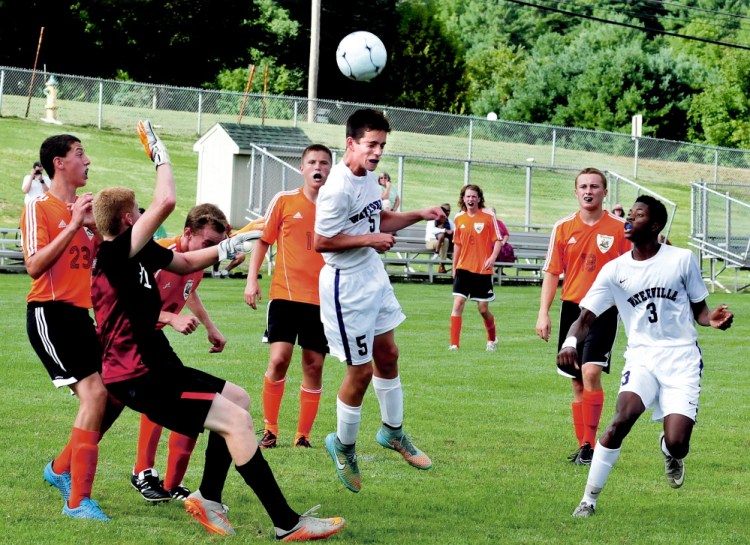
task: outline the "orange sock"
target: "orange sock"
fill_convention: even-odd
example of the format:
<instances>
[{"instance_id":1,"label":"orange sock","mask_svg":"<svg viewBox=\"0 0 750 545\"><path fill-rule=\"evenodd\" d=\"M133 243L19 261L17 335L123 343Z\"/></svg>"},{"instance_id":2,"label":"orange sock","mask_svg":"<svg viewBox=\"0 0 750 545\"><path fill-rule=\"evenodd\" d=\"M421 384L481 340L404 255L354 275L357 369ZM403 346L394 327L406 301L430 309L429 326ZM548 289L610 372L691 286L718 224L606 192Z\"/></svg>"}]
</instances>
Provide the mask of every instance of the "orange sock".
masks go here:
<instances>
[{"instance_id":1,"label":"orange sock","mask_svg":"<svg viewBox=\"0 0 750 545\"><path fill-rule=\"evenodd\" d=\"M312 428L318 411L322 388L317 390L311 390L301 386L300 391L300 406L297 431L297 439L301 434L309 439Z\"/></svg>"},{"instance_id":2,"label":"orange sock","mask_svg":"<svg viewBox=\"0 0 750 545\"><path fill-rule=\"evenodd\" d=\"M489 320L484 320L484 324L487 331L487 337L488 341L496 341L496 329L494 317Z\"/></svg>"},{"instance_id":3,"label":"orange sock","mask_svg":"<svg viewBox=\"0 0 750 545\"><path fill-rule=\"evenodd\" d=\"M264 382L262 394L263 408L265 428L275 435L278 435L278 417L285 386L286 378L275 382L270 381L264 374Z\"/></svg>"},{"instance_id":4,"label":"orange sock","mask_svg":"<svg viewBox=\"0 0 750 545\"><path fill-rule=\"evenodd\" d=\"M196 444L196 439L172 431L169 436L167 467L164 480L164 488L169 491L182 483L188 467L191 455Z\"/></svg>"},{"instance_id":5,"label":"orange sock","mask_svg":"<svg viewBox=\"0 0 750 545\"><path fill-rule=\"evenodd\" d=\"M144 414L141 414L137 456L133 471L136 475L145 469L149 469L154 467L157 448L162 431L162 426L154 423Z\"/></svg>"},{"instance_id":6,"label":"orange sock","mask_svg":"<svg viewBox=\"0 0 750 545\"><path fill-rule=\"evenodd\" d=\"M582 412L584 427L584 434L583 438L584 442L589 442L593 447L596 443L597 433L604 402L604 394L603 390L584 390L583 395Z\"/></svg>"},{"instance_id":7,"label":"orange sock","mask_svg":"<svg viewBox=\"0 0 750 545\"><path fill-rule=\"evenodd\" d=\"M583 402L572 402L571 406L575 433L579 446L583 445L584 429L583 406Z\"/></svg>"},{"instance_id":8,"label":"orange sock","mask_svg":"<svg viewBox=\"0 0 750 545\"><path fill-rule=\"evenodd\" d=\"M53 461L52 469L56 474L66 473L70 473L71 469L72 443L72 433L68 442L61 452Z\"/></svg>"},{"instance_id":9,"label":"orange sock","mask_svg":"<svg viewBox=\"0 0 750 545\"><path fill-rule=\"evenodd\" d=\"M72 445L71 468L71 490L68 505L72 510L79 506L82 499L90 498L98 460L98 448L99 432L73 428L71 439Z\"/></svg>"},{"instance_id":10,"label":"orange sock","mask_svg":"<svg viewBox=\"0 0 750 545\"><path fill-rule=\"evenodd\" d=\"M460 346L460 337L462 325L462 316L451 316L450 321L450 345Z\"/></svg>"}]
</instances>

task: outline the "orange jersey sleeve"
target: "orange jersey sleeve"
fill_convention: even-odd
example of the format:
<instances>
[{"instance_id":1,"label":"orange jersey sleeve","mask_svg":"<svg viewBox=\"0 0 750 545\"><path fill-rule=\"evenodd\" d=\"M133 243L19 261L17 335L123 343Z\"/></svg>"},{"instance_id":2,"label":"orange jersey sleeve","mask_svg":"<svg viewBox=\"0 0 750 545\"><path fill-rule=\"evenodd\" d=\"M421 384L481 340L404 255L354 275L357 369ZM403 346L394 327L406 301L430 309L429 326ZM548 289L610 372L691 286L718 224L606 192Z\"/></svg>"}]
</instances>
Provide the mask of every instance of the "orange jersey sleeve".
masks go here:
<instances>
[{"instance_id":1,"label":"orange jersey sleeve","mask_svg":"<svg viewBox=\"0 0 750 545\"><path fill-rule=\"evenodd\" d=\"M491 255L495 241L500 239L498 227L494 216L484 210L480 210L472 217L465 212L458 213L454 220L454 243L461 246L456 268L479 274L493 274L493 269L484 269L484 263Z\"/></svg>"},{"instance_id":2,"label":"orange jersey sleeve","mask_svg":"<svg viewBox=\"0 0 750 545\"><path fill-rule=\"evenodd\" d=\"M27 302L62 301L81 308L92 308L91 291L91 269L98 245L95 235L89 228L82 227L77 232L67 247L50 269L37 278L32 280L31 289L27 297ZM25 260L29 258L56 238L70 223L72 216L66 204L47 192L45 195L28 203L21 214L21 232Z\"/></svg>"},{"instance_id":3,"label":"orange jersey sleeve","mask_svg":"<svg viewBox=\"0 0 750 545\"><path fill-rule=\"evenodd\" d=\"M598 273L605 264L631 249L631 244L624 236L624 220L606 211L604 215L595 225L586 225L580 218L578 213L563 218L554 225L543 270L555 275L564 275L561 300L579 303L587 293Z\"/></svg>"},{"instance_id":4,"label":"orange jersey sleeve","mask_svg":"<svg viewBox=\"0 0 750 545\"><path fill-rule=\"evenodd\" d=\"M265 225L265 218L260 218L250 222L239 230L232 232L230 236L234 236L241 233L254 230L263 230Z\"/></svg>"},{"instance_id":5,"label":"orange jersey sleeve","mask_svg":"<svg viewBox=\"0 0 750 545\"><path fill-rule=\"evenodd\" d=\"M323 256L314 250L313 242L315 219L315 205L304 194L300 188L278 193L270 203L265 218L265 225L261 239L269 245L276 244L277 249L269 296L269 299L280 299L311 304L319 305L318 281L320 272L324 264Z\"/></svg>"}]
</instances>

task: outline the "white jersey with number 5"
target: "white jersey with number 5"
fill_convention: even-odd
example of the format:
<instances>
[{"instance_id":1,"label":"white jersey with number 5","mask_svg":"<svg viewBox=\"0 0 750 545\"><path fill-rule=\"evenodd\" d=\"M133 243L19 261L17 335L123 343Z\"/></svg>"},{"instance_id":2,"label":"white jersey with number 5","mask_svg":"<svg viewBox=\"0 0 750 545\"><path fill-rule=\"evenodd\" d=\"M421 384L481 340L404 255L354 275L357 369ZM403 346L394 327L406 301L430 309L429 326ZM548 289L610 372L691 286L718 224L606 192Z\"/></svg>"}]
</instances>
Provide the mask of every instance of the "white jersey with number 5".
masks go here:
<instances>
[{"instance_id":1,"label":"white jersey with number 5","mask_svg":"<svg viewBox=\"0 0 750 545\"><path fill-rule=\"evenodd\" d=\"M319 235L330 238L338 234L353 235L363 235L380 232L380 214L382 207L380 187L374 174L368 171L364 176L355 176L349 168L342 161L332 168L325 184L320 189L316 204L315 232ZM377 253L372 247L361 247L337 252L323 252L322 254L327 265L337 269L347 269L359 266L370 260L379 260Z\"/></svg>"},{"instance_id":2,"label":"white jersey with number 5","mask_svg":"<svg viewBox=\"0 0 750 545\"><path fill-rule=\"evenodd\" d=\"M629 252L606 264L579 305L599 315L615 303L626 329L628 348L689 345L697 341L698 335L695 327L691 304L700 302L709 296L695 257L690 250L662 244L656 255L646 261L636 261Z\"/></svg>"}]
</instances>

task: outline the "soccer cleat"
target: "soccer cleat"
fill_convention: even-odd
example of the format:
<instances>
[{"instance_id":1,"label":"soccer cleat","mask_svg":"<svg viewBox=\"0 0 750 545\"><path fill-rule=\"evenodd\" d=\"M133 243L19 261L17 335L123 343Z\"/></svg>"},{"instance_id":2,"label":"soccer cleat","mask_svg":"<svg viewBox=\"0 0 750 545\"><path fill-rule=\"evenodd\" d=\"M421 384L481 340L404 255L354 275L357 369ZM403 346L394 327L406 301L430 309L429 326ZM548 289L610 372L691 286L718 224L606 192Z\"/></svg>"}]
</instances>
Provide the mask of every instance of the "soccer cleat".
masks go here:
<instances>
[{"instance_id":1,"label":"soccer cleat","mask_svg":"<svg viewBox=\"0 0 750 545\"><path fill-rule=\"evenodd\" d=\"M591 446L589 442L585 442L580 448L574 461L575 465L590 465L592 460L594 450Z\"/></svg>"},{"instance_id":2,"label":"soccer cleat","mask_svg":"<svg viewBox=\"0 0 750 545\"><path fill-rule=\"evenodd\" d=\"M69 498L71 489L71 473L65 472L58 474L53 471L53 461L50 461L44 469L43 474L44 478L50 485L56 487L61 492L63 499L66 504Z\"/></svg>"},{"instance_id":3,"label":"soccer cleat","mask_svg":"<svg viewBox=\"0 0 750 545\"><path fill-rule=\"evenodd\" d=\"M185 502L185 507L186 511L205 527L209 532L224 535L235 535L235 531L226 516L228 509L225 505L214 501L205 499L201 494L199 489L188 496Z\"/></svg>"},{"instance_id":4,"label":"soccer cleat","mask_svg":"<svg viewBox=\"0 0 750 545\"><path fill-rule=\"evenodd\" d=\"M567 461L575 463L577 459L579 454L583 448L582 444L578 449L567 457Z\"/></svg>"},{"instance_id":5,"label":"soccer cleat","mask_svg":"<svg viewBox=\"0 0 750 545\"><path fill-rule=\"evenodd\" d=\"M308 438L303 435L301 435L296 439L294 447L309 448L313 447L312 446L309 441Z\"/></svg>"},{"instance_id":6,"label":"soccer cleat","mask_svg":"<svg viewBox=\"0 0 750 545\"><path fill-rule=\"evenodd\" d=\"M172 499L180 501L185 501L190 494L190 490L182 484L180 484L168 490L168 492Z\"/></svg>"},{"instance_id":7,"label":"soccer cleat","mask_svg":"<svg viewBox=\"0 0 750 545\"><path fill-rule=\"evenodd\" d=\"M345 526L346 522L343 518L339 517L327 518L317 518L313 516L321 506L317 505L300 516L299 521L291 530L284 530L277 527L275 529L276 540L284 542L303 541L325 539L338 532Z\"/></svg>"},{"instance_id":8,"label":"soccer cleat","mask_svg":"<svg viewBox=\"0 0 750 545\"><path fill-rule=\"evenodd\" d=\"M90 498L83 498L78 507L71 509L66 501L63 507L63 514L73 518L99 520L106 521L110 521L110 518L105 515L99 506L97 502Z\"/></svg>"},{"instance_id":9,"label":"soccer cleat","mask_svg":"<svg viewBox=\"0 0 750 545\"><path fill-rule=\"evenodd\" d=\"M497 340L493 341L488 341L486 347L486 351L491 352L497 351L496 350L497 344Z\"/></svg>"},{"instance_id":10,"label":"soccer cleat","mask_svg":"<svg viewBox=\"0 0 750 545\"><path fill-rule=\"evenodd\" d=\"M361 489L361 479L357 461L357 456L353 446L351 448L351 452L345 453L336 448L336 434L332 433L325 437L325 445L335 465L337 473L340 479L347 488L353 492L358 493Z\"/></svg>"},{"instance_id":11,"label":"soccer cleat","mask_svg":"<svg viewBox=\"0 0 750 545\"><path fill-rule=\"evenodd\" d=\"M157 471L152 468L141 471L140 473L131 475L131 484L142 496L146 501L153 502L167 501L172 499L172 495L163 488L163 482L159 480Z\"/></svg>"},{"instance_id":12,"label":"soccer cleat","mask_svg":"<svg viewBox=\"0 0 750 545\"><path fill-rule=\"evenodd\" d=\"M450 345L448 349L450 351L456 351L460 348L456 345Z\"/></svg>"},{"instance_id":13,"label":"soccer cleat","mask_svg":"<svg viewBox=\"0 0 750 545\"><path fill-rule=\"evenodd\" d=\"M665 458L665 474L669 484L674 489L679 488L684 484L685 472L683 459L678 459L670 455L666 455L661 447L664 440L664 434L661 433L659 441L661 451Z\"/></svg>"},{"instance_id":14,"label":"soccer cleat","mask_svg":"<svg viewBox=\"0 0 750 545\"><path fill-rule=\"evenodd\" d=\"M574 517L581 518L590 517L595 514L595 506L584 501L582 501L573 512L572 515Z\"/></svg>"},{"instance_id":15,"label":"soccer cleat","mask_svg":"<svg viewBox=\"0 0 750 545\"><path fill-rule=\"evenodd\" d=\"M266 429L263 432L262 438L259 443L260 448L265 449L275 448L277 441L277 436L270 431Z\"/></svg>"},{"instance_id":16,"label":"soccer cleat","mask_svg":"<svg viewBox=\"0 0 750 545\"><path fill-rule=\"evenodd\" d=\"M432 464L430 458L414 445L405 433L400 438L388 439L381 428L376 434L376 441L383 447L399 452L409 464L418 469L426 470L431 468Z\"/></svg>"}]
</instances>

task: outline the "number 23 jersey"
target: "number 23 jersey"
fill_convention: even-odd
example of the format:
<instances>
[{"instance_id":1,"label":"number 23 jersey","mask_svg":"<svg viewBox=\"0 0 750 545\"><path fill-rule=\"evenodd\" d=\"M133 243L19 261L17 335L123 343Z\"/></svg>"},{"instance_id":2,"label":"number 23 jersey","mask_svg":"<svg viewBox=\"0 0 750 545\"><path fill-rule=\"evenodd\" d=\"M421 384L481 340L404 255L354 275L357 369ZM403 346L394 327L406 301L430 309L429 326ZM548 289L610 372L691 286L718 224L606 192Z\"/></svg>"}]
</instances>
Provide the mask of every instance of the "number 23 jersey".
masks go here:
<instances>
[{"instance_id":1,"label":"number 23 jersey","mask_svg":"<svg viewBox=\"0 0 750 545\"><path fill-rule=\"evenodd\" d=\"M709 296L696 259L690 250L662 244L657 254L647 260L637 262L629 252L604 265L591 288L579 305L599 315L615 303L624 323L628 340L628 348L647 346L677 346L694 344L698 337L690 304L702 301Z\"/></svg>"}]
</instances>

